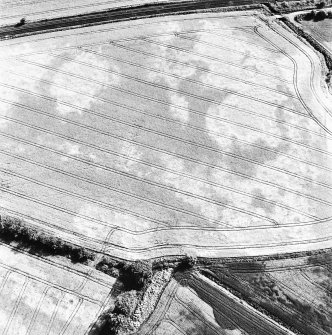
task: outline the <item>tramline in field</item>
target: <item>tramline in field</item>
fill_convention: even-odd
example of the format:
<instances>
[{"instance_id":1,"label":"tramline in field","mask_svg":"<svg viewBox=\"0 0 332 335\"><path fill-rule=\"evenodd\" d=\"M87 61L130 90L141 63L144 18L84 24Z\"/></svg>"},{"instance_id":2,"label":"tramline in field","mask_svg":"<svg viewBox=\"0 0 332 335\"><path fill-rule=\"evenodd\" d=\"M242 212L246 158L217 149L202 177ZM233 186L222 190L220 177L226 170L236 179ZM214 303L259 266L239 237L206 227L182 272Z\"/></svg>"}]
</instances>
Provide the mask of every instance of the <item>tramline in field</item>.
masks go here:
<instances>
[{"instance_id":1,"label":"tramline in field","mask_svg":"<svg viewBox=\"0 0 332 335\"><path fill-rule=\"evenodd\" d=\"M71 264L60 259L43 258L23 253L16 249L1 243L0 248L0 297L1 305L0 330L2 334L81 334L87 334L100 314L109 306L110 292L116 279L85 266Z\"/></svg>"},{"instance_id":2,"label":"tramline in field","mask_svg":"<svg viewBox=\"0 0 332 335\"><path fill-rule=\"evenodd\" d=\"M215 256L270 253L310 249L327 246L330 242L331 192L331 111L320 84L319 60L315 53L276 23L266 24L255 11L239 13L194 14L183 18L153 19L59 32L7 41L1 44L1 67L6 75L0 79L1 101L2 108L0 117L2 192L1 207L38 223L47 222L65 238L98 250L105 244L107 252L126 258L148 257L191 252L204 256Z\"/></svg>"}]
</instances>

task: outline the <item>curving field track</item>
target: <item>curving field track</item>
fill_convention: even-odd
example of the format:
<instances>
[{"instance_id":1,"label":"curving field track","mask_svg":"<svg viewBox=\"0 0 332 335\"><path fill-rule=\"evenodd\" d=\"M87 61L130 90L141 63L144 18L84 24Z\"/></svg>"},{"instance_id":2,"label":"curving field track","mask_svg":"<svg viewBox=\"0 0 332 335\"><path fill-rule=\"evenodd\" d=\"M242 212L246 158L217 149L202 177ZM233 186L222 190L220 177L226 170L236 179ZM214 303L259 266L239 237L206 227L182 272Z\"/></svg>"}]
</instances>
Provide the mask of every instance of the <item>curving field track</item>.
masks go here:
<instances>
[{"instance_id":1,"label":"curving field track","mask_svg":"<svg viewBox=\"0 0 332 335\"><path fill-rule=\"evenodd\" d=\"M130 259L190 252L213 257L261 254L331 247L332 186L331 177L332 137L330 100L321 86L321 65L316 53L276 23L266 24L258 12L200 14L120 23L8 40L0 42L0 137L1 210L21 217L76 242L113 255Z\"/></svg>"},{"instance_id":2,"label":"curving field track","mask_svg":"<svg viewBox=\"0 0 332 335\"><path fill-rule=\"evenodd\" d=\"M311 21L301 21L301 24L300 24L305 31L310 34L324 46L332 53L332 20L328 19L330 20L318 21L317 22Z\"/></svg>"},{"instance_id":3,"label":"curving field track","mask_svg":"<svg viewBox=\"0 0 332 335\"><path fill-rule=\"evenodd\" d=\"M108 305L110 297L110 292L116 279L81 265L66 264L58 259L52 259L42 258L23 253L5 244L0 244L0 298L1 306L0 329L1 334L31 334L65 335L82 334L87 334L99 315Z\"/></svg>"}]
</instances>

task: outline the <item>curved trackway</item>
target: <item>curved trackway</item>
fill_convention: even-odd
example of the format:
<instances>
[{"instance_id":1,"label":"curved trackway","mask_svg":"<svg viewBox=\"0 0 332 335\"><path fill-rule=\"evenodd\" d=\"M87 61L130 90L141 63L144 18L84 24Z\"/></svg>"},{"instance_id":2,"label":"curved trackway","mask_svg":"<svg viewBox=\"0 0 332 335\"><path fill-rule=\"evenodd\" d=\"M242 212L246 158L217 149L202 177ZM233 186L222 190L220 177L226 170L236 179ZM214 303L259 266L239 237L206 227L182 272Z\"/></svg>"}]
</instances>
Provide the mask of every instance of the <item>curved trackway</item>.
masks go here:
<instances>
[{"instance_id":1,"label":"curved trackway","mask_svg":"<svg viewBox=\"0 0 332 335\"><path fill-rule=\"evenodd\" d=\"M222 229L190 227L171 227L139 232L127 231L120 228L112 227L112 240L120 242L116 245L106 241L105 245L109 253L115 256L130 259L139 257L146 258L162 256L166 254L171 255L186 253L196 253L200 256L210 257L256 255L311 250L331 247L332 231L332 219L328 218L324 220L314 221L308 224L296 225L285 225L266 227L262 227L255 229ZM297 93L309 115L328 133L332 135L330 118L332 114L326 103L320 103L326 99L321 91L316 91L320 86L320 65L317 55L305 45L295 42L293 36L289 36L280 26L273 24L272 30L284 41L288 41L283 47L283 52L288 55L292 54L292 58L295 68ZM9 35L37 33L62 28L68 28L79 25L92 24L97 20L100 24L113 20L130 18L130 15L144 15L132 9L124 17L122 12L118 12L112 16L99 17L95 14L80 17L80 22L71 18L65 20L61 19L47 22L30 24L20 28L3 28L0 32L0 38ZM170 6L165 8L163 13L174 12L174 8ZM257 32L264 36L264 30L268 27L261 26ZM177 4L179 11L185 11L184 4ZM157 14L145 10L144 16ZM212 0L208 6L216 6L217 2ZM158 236L158 243L156 239L156 231L161 232ZM153 12L158 10L160 14L160 8L152 8ZM294 55L294 47L300 51ZM300 72L304 68L311 70ZM73 235L71 239L77 239ZM313 95L315 101L311 100ZM297 64L301 64L300 69ZM187 6L186 11L190 10Z\"/></svg>"}]
</instances>

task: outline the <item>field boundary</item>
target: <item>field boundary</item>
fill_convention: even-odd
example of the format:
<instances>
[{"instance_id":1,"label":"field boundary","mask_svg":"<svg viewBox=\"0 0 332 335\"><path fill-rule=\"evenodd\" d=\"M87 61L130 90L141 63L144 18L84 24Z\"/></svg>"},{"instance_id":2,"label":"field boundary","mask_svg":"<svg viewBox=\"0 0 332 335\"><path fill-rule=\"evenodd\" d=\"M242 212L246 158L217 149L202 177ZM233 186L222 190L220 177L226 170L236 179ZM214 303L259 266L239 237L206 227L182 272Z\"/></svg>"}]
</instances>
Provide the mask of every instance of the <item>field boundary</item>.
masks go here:
<instances>
[{"instance_id":1,"label":"field boundary","mask_svg":"<svg viewBox=\"0 0 332 335\"><path fill-rule=\"evenodd\" d=\"M207 1L193 0L191 1L185 1L169 3L155 3L132 7L118 7L118 8L74 16L69 16L62 18L54 18L46 20L35 21L28 23L0 27L0 41L20 37L63 30L80 28L110 23L133 20L150 18L171 15L199 13L218 11L225 12L258 9L266 9L261 5L260 0L242 0L245 4L238 6L221 6L220 0L209 0Z\"/></svg>"}]
</instances>

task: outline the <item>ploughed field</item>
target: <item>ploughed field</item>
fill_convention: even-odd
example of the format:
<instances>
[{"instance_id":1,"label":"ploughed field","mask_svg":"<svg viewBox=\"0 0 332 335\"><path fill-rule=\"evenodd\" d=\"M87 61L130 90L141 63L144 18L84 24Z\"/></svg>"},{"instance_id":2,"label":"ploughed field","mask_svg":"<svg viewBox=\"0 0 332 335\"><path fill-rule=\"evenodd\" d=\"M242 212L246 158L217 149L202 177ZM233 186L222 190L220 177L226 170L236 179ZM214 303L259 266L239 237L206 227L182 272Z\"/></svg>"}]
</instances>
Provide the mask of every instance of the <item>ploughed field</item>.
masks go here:
<instances>
[{"instance_id":1,"label":"ploughed field","mask_svg":"<svg viewBox=\"0 0 332 335\"><path fill-rule=\"evenodd\" d=\"M276 23L265 24L257 12L199 14L119 23L2 41L0 45L1 70L0 87L0 165L1 187L0 203L2 210L29 220L77 243L124 258L140 258L189 252L204 256L217 256L270 253L330 247L331 225L331 110L321 85L321 64L315 52Z\"/></svg>"},{"instance_id":2,"label":"ploughed field","mask_svg":"<svg viewBox=\"0 0 332 335\"><path fill-rule=\"evenodd\" d=\"M331 290L332 284L331 259L331 250L320 254L273 260L262 260L255 262L217 262L204 271L207 275L216 278L229 287L239 293L241 297L266 311L283 322L283 323L305 335L327 335L332 333L332 303Z\"/></svg>"},{"instance_id":3,"label":"ploughed field","mask_svg":"<svg viewBox=\"0 0 332 335\"><path fill-rule=\"evenodd\" d=\"M67 264L59 258L43 258L23 253L5 244L0 244L0 300L1 304L0 325L0 333L5 334L15 334L58 335L88 334L91 328L101 313L109 304L111 290L115 279L89 267L80 265Z\"/></svg>"},{"instance_id":4,"label":"ploughed field","mask_svg":"<svg viewBox=\"0 0 332 335\"><path fill-rule=\"evenodd\" d=\"M222 288L198 273L186 274L176 279L172 279L164 291L157 305L155 310L145 324L139 329L139 334L145 335L152 334L157 335L174 334L178 335L187 334L199 335L200 334L209 334L232 335L263 334L290 335L291 333L283 327L276 323L268 317L258 312L251 307Z\"/></svg>"}]
</instances>

